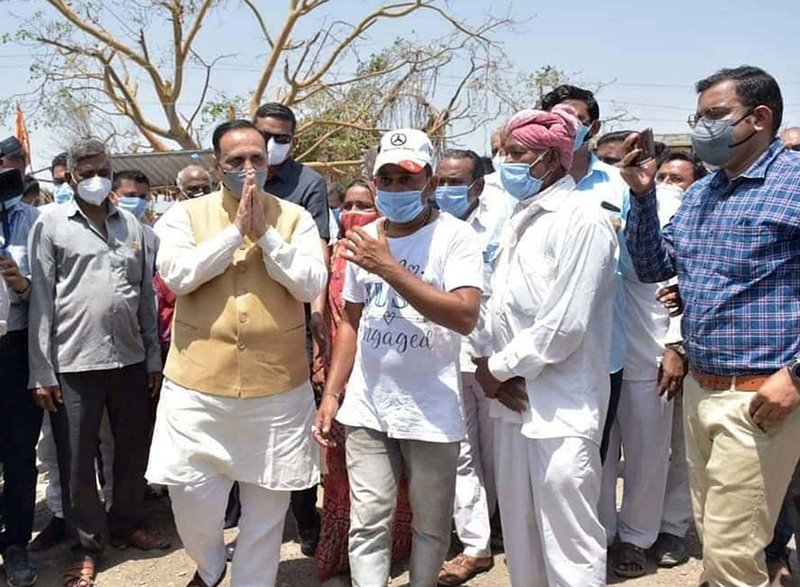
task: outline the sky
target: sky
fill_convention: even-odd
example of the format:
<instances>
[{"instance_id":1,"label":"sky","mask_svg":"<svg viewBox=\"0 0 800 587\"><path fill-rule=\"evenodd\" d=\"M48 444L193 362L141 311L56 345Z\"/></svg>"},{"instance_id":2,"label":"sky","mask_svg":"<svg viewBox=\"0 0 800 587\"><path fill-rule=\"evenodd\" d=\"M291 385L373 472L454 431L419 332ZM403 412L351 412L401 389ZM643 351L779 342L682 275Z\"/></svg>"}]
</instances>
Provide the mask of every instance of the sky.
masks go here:
<instances>
[{"instance_id":1,"label":"sky","mask_svg":"<svg viewBox=\"0 0 800 587\"><path fill-rule=\"evenodd\" d=\"M636 128L653 127L656 133L688 133L686 120L696 103L693 83L720 68L748 64L760 66L775 76L781 86L785 105L784 126L800 125L800 73L794 45L800 28L800 2L796 0L771 0L755 3L750 0L673 0L661 3L626 0L589 1L449 0L450 12L469 23L480 23L487 12L516 20L513 28L496 37L517 69L531 71L548 64L589 85L604 83L598 94L602 118L624 111L636 120L624 125ZM252 87L266 49L259 32L239 1L226 0L224 9L213 13L198 37L198 51L208 59L220 54L231 54L211 80L213 91L246 95ZM444 25L429 15L379 24L362 42L365 49L379 51L387 41L399 37L425 40L443 35ZM31 62L27 49L11 44L0 44L0 74L4 77L2 97L31 90L28 73ZM364 14L364 7L381 4L364 0L331 0L328 6L298 29L300 33L318 30L323 20ZM0 21L0 35L15 33L19 17L30 16L35 10L52 11L43 0L5 0L1 4L10 16ZM34 167L44 167L62 144L49 128L40 127L31 131ZM460 145L486 153L490 134L499 120L459 140ZM272 29L284 18L288 1L256 0L258 5L271 5L265 16ZM202 71L195 67L189 74L187 102L199 92ZM5 137L13 131L13 117L0 122L0 134ZM146 112L155 110L152 98L144 99ZM167 36L155 33L154 47ZM111 21L109 26L121 27L122 23Z\"/></svg>"}]
</instances>

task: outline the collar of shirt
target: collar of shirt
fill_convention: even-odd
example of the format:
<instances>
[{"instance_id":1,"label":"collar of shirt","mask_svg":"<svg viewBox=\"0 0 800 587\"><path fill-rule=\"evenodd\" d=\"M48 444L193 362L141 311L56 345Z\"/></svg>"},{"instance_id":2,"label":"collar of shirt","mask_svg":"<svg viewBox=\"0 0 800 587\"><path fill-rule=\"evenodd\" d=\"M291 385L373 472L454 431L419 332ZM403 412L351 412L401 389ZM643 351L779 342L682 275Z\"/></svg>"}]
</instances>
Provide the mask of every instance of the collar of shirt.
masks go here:
<instances>
[{"instance_id":1,"label":"collar of shirt","mask_svg":"<svg viewBox=\"0 0 800 587\"><path fill-rule=\"evenodd\" d=\"M88 219L78 204L75 198L61 205L66 206L67 213L67 217L72 218L76 213L87 219ZM107 208L109 217L114 216L118 214L118 209L110 200L106 200Z\"/></svg>"},{"instance_id":2,"label":"collar of shirt","mask_svg":"<svg viewBox=\"0 0 800 587\"><path fill-rule=\"evenodd\" d=\"M487 229L488 227L485 218L486 214L489 213L489 208L487 201L482 192L478 199L478 204L465 220L469 224L474 228L478 228Z\"/></svg>"},{"instance_id":3,"label":"collar of shirt","mask_svg":"<svg viewBox=\"0 0 800 587\"><path fill-rule=\"evenodd\" d=\"M743 173L730 181L735 181L741 178L752 179L764 179L770 166L773 162L785 149L784 145L779 139L775 139L763 154ZM710 184L710 188L715 189L725 187L731 183L724 171L721 169L713 174Z\"/></svg>"},{"instance_id":4,"label":"collar of shirt","mask_svg":"<svg viewBox=\"0 0 800 587\"><path fill-rule=\"evenodd\" d=\"M571 197L576 193L574 179L567 173L565 176L549 187L537 197L533 197L519 203L511 219L511 224L513 228L512 246L516 245L519 229L527 226L531 218L541 211L555 212Z\"/></svg>"},{"instance_id":5,"label":"collar of shirt","mask_svg":"<svg viewBox=\"0 0 800 587\"><path fill-rule=\"evenodd\" d=\"M587 173L577 184L577 190L587 189L597 181L609 181L612 174L609 170L616 170L616 168L601 161L591 152L589 166Z\"/></svg>"}]
</instances>

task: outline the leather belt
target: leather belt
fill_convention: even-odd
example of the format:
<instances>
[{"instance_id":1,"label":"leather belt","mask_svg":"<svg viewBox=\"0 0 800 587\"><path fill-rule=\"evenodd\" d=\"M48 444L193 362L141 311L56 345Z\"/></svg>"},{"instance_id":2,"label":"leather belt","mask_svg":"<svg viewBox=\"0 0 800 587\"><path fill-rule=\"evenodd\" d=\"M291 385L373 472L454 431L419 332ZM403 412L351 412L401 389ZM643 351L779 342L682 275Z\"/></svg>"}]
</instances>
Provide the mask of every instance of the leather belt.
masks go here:
<instances>
[{"instance_id":1,"label":"leather belt","mask_svg":"<svg viewBox=\"0 0 800 587\"><path fill-rule=\"evenodd\" d=\"M752 375L724 376L706 373L691 367L690 372L701 388L711 391L722 391L734 389L738 391L753 392L757 391L771 375L766 374L762 375Z\"/></svg>"}]
</instances>

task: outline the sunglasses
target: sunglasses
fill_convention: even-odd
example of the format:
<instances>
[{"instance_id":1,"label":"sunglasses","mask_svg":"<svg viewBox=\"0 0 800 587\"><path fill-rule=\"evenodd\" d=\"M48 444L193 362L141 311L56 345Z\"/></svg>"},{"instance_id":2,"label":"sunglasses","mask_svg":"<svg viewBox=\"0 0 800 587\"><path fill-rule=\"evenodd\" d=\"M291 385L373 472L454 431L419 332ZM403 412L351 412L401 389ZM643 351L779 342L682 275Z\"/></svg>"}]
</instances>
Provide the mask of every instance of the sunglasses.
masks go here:
<instances>
[{"instance_id":1,"label":"sunglasses","mask_svg":"<svg viewBox=\"0 0 800 587\"><path fill-rule=\"evenodd\" d=\"M262 131L262 134L266 143L268 143L270 139L274 139L275 143L280 144L287 144L291 142L292 138L292 134L276 134L270 133L266 131Z\"/></svg>"}]
</instances>

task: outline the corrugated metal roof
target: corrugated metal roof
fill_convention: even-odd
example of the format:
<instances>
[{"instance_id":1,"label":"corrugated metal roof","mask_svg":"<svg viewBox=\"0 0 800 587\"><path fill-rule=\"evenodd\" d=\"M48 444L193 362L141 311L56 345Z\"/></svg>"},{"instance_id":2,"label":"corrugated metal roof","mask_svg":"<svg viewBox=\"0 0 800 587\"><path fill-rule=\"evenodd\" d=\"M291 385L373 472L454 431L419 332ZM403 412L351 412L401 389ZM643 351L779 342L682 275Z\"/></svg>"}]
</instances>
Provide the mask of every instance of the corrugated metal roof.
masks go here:
<instances>
[{"instance_id":1,"label":"corrugated metal roof","mask_svg":"<svg viewBox=\"0 0 800 587\"><path fill-rule=\"evenodd\" d=\"M177 174L180 170L189 165L200 165L211 172L213 151L209 150L187 151L175 151L165 152L116 154L112 155L112 167L114 172L131 169L137 169L146 174L150 180L152 188L161 188L174 185Z\"/></svg>"}]
</instances>

